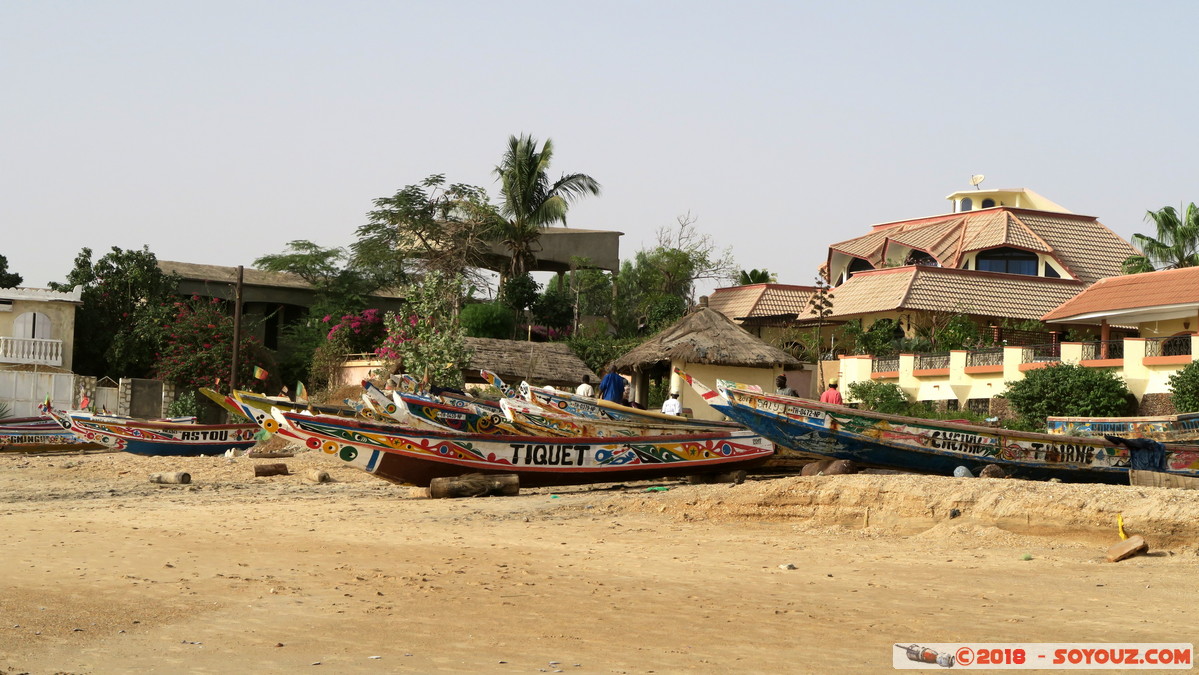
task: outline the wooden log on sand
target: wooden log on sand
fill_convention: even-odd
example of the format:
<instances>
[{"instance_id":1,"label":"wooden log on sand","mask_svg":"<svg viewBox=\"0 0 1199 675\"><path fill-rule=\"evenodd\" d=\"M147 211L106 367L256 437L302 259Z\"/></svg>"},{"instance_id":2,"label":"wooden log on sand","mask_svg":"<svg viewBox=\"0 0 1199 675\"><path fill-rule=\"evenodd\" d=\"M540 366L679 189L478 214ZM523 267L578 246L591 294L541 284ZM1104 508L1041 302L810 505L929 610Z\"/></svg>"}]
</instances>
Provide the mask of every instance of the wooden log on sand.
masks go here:
<instances>
[{"instance_id":1,"label":"wooden log on sand","mask_svg":"<svg viewBox=\"0 0 1199 675\"><path fill-rule=\"evenodd\" d=\"M310 469L306 472L305 476L308 481L315 483L324 483L331 482L332 479L327 471L316 469Z\"/></svg>"},{"instance_id":2,"label":"wooden log on sand","mask_svg":"<svg viewBox=\"0 0 1199 675\"><path fill-rule=\"evenodd\" d=\"M519 476L512 474L497 475L469 474L464 476L435 478L431 479L428 491L431 498L451 498L489 496L511 496L519 493Z\"/></svg>"},{"instance_id":3,"label":"wooden log on sand","mask_svg":"<svg viewBox=\"0 0 1199 675\"><path fill-rule=\"evenodd\" d=\"M190 474L186 472L166 472L164 473L154 473L149 476L149 482L163 484L188 484L192 481Z\"/></svg>"},{"instance_id":4,"label":"wooden log on sand","mask_svg":"<svg viewBox=\"0 0 1199 675\"><path fill-rule=\"evenodd\" d=\"M283 463L272 463L270 464L256 464L254 467L254 473L255 477L259 477L279 475L288 475L289 473L287 465Z\"/></svg>"}]
</instances>

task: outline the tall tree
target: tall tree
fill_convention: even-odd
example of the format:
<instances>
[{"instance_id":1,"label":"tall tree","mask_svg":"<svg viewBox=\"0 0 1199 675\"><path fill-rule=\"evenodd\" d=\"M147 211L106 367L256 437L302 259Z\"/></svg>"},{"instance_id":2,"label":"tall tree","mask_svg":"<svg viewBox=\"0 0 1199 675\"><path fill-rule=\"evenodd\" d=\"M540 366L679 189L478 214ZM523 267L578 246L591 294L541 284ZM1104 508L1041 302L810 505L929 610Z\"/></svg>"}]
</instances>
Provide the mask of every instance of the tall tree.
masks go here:
<instances>
[{"instance_id":1,"label":"tall tree","mask_svg":"<svg viewBox=\"0 0 1199 675\"><path fill-rule=\"evenodd\" d=\"M412 272L420 274L436 271L447 277L465 276L472 285L481 286L487 282L476 270L486 265L491 242L500 237L499 231L502 221L483 189L465 184L446 185L444 174L433 174L417 184L405 186L392 196L374 199L375 209L368 213L368 222L357 230L358 241L352 245L354 267L359 269L374 270L390 278L387 285L399 285Z\"/></svg>"},{"instance_id":2,"label":"tall tree","mask_svg":"<svg viewBox=\"0 0 1199 675\"><path fill-rule=\"evenodd\" d=\"M19 286L23 281L23 277L19 274L8 271L8 259L4 256L0 254L0 288L13 288Z\"/></svg>"},{"instance_id":3,"label":"tall tree","mask_svg":"<svg viewBox=\"0 0 1199 675\"><path fill-rule=\"evenodd\" d=\"M519 276L528 272L534 261L535 245L541 233L541 228L560 222L565 225L569 205L580 197L600 194L601 186L591 177L583 173L566 174L551 184L547 171L553 156L553 140L547 139L539 150L535 138L530 135L510 136L508 148L494 172L500 184L500 215L504 217L499 238L511 253L508 276Z\"/></svg>"},{"instance_id":4,"label":"tall tree","mask_svg":"<svg viewBox=\"0 0 1199 675\"><path fill-rule=\"evenodd\" d=\"M65 292L82 285L82 305L76 314L76 336L73 367L79 374L115 377L145 377L150 375L164 338L162 327L168 323L179 278L164 273L158 268L156 256L146 247L141 250L124 250L113 246L110 252L92 263L92 249L85 248L77 255L74 267L64 283L50 283L50 289Z\"/></svg>"},{"instance_id":5,"label":"tall tree","mask_svg":"<svg viewBox=\"0 0 1199 675\"><path fill-rule=\"evenodd\" d=\"M1184 208L1182 215L1171 205L1155 211L1148 211L1145 220L1156 225L1156 237L1138 233L1133 235L1131 242L1141 250L1143 254L1131 256L1122 264L1124 273L1137 273L1165 269L1199 266L1199 209L1193 201Z\"/></svg>"}]
</instances>

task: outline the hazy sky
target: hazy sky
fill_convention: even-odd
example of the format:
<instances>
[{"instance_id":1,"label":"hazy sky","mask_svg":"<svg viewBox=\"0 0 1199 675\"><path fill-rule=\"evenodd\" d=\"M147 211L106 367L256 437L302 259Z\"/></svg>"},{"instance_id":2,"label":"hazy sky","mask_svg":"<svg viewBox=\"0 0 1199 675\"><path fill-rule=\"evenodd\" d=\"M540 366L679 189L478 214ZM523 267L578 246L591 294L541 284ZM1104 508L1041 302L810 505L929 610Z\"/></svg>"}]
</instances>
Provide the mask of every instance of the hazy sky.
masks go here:
<instances>
[{"instance_id":1,"label":"hazy sky","mask_svg":"<svg viewBox=\"0 0 1199 675\"><path fill-rule=\"evenodd\" d=\"M580 201L570 212L571 226L622 231L622 259L655 242L655 232L689 211L720 247L730 246L741 268L767 268L785 283L810 284L829 244L865 233L874 223L948 212L946 196L982 172L987 188L1029 187L1077 213L1092 215L1124 237L1149 230L1144 211L1198 200L1197 2L605 2L238 2L0 0L0 252L33 288L64 279L80 249L151 249L160 259L237 266L303 238L325 246L348 246L374 200L435 173L497 193L492 171L512 133L553 139L557 150L550 176L584 171L602 183L603 196Z\"/></svg>"}]
</instances>

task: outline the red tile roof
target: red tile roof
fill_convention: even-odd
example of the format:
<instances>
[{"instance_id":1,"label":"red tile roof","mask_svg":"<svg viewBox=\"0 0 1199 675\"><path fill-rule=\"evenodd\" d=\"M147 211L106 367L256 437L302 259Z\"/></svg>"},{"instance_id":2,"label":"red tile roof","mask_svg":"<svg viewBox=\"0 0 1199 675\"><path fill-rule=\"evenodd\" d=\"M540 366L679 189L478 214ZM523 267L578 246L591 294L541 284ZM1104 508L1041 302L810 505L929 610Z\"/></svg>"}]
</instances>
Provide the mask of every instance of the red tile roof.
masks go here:
<instances>
[{"instance_id":1,"label":"red tile roof","mask_svg":"<svg viewBox=\"0 0 1199 675\"><path fill-rule=\"evenodd\" d=\"M1123 310L1149 309L1190 305L1199 307L1199 268L1186 268L1112 277L1099 280L1084 291L1041 317L1042 321L1065 322L1085 316L1117 313Z\"/></svg>"},{"instance_id":2,"label":"red tile roof","mask_svg":"<svg viewBox=\"0 0 1199 675\"><path fill-rule=\"evenodd\" d=\"M1080 292L1084 285L1079 281L926 266L906 266L857 273L845 283L833 290L833 319L846 319L871 313L912 310L935 311L1020 319L1038 319L1050 308L1057 306Z\"/></svg>"},{"instance_id":3,"label":"red tile roof","mask_svg":"<svg viewBox=\"0 0 1199 675\"><path fill-rule=\"evenodd\" d=\"M769 317L802 314L807 312L809 299L815 291L815 287L766 283L716 289L709 297L709 307L716 310L737 323L749 318Z\"/></svg>"}]
</instances>

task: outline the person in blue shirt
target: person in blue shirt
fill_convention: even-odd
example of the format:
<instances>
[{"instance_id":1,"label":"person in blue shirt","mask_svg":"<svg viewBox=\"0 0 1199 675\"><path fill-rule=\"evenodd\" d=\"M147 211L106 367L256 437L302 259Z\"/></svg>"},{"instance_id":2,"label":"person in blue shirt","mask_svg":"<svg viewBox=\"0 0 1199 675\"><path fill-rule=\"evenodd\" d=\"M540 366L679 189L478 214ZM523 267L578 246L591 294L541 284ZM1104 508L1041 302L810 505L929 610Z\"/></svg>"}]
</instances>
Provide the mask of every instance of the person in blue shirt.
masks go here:
<instances>
[{"instance_id":1,"label":"person in blue shirt","mask_svg":"<svg viewBox=\"0 0 1199 675\"><path fill-rule=\"evenodd\" d=\"M615 366L610 366L607 373L602 379L599 386L599 390L601 397L605 400L620 404L622 402L624 391L627 385L626 380L616 372Z\"/></svg>"}]
</instances>

